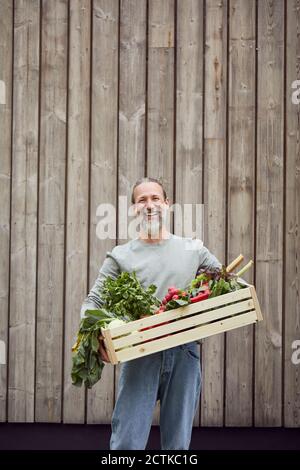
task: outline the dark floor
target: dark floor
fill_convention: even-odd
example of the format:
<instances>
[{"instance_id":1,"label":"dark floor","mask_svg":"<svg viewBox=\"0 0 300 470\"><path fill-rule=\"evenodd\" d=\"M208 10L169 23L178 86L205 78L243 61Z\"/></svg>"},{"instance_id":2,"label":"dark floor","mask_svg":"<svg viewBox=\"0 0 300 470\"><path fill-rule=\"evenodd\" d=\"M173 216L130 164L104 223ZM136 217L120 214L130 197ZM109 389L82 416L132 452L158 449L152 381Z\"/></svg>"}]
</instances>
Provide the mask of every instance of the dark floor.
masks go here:
<instances>
[{"instance_id":1,"label":"dark floor","mask_svg":"<svg viewBox=\"0 0 300 470\"><path fill-rule=\"evenodd\" d=\"M111 429L110 425L84 425L37 423L32 424L0 423L0 450L108 450ZM300 428L211 428L193 428L190 450L300 450ZM149 438L147 450L160 450L160 435L158 426L153 426Z\"/></svg>"}]
</instances>

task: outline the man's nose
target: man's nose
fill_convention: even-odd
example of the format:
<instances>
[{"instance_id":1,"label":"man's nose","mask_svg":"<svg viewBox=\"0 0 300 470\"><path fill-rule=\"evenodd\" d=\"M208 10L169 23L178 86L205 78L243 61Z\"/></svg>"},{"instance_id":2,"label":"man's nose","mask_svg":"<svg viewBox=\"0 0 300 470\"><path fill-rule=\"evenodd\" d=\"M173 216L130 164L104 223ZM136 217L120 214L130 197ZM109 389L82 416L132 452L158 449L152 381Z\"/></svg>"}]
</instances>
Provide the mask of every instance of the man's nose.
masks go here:
<instances>
[{"instance_id":1,"label":"man's nose","mask_svg":"<svg viewBox=\"0 0 300 470\"><path fill-rule=\"evenodd\" d=\"M149 210L153 210L154 206L155 207L152 200L148 200L150 201L147 201L146 205L146 209Z\"/></svg>"}]
</instances>

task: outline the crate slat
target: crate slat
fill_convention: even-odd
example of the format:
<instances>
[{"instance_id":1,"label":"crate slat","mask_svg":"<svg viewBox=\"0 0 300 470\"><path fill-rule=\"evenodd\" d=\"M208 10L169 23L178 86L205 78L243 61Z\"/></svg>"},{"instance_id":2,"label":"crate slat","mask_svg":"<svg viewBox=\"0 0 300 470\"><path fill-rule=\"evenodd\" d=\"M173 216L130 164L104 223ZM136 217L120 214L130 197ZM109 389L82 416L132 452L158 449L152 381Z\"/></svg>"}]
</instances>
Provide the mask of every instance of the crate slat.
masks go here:
<instances>
[{"instance_id":1,"label":"crate slat","mask_svg":"<svg viewBox=\"0 0 300 470\"><path fill-rule=\"evenodd\" d=\"M243 289L182 307L128 323L119 327L102 329L105 345L112 364L116 364L141 357L150 354L217 334L263 320L261 311L254 286L246 283ZM140 332L143 328L154 327Z\"/></svg>"},{"instance_id":2,"label":"crate slat","mask_svg":"<svg viewBox=\"0 0 300 470\"><path fill-rule=\"evenodd\" d=\"M244 326L253 323L257 322L257 316L255 310L241 315L237 317L228 318L208 325L203 325L197 328L168 337L155 340L152 342L143 344L122 350L116 353L118 360L122 362L134 359L177 346L186 343L234 329L235 328Z\"/></svg>"},{"instance_id":3,"label":"crate slat","mask_svg":"<svg viewBox=\"0 0 300 470\"><path fill-rule=\"evenodd\" d=\"M115 350L114 345L113 346L111 335L109 329L103 329L102 331L107 349L108 356L111 362L113 363L117 363L118 361Z\"/></svg>"},{"instance_id":4,"label":"crate slat","mask_svg":"<svg viewBox=\"0 0 300 470\"><path fill-rule=\"evenodd\" d=\"M250 310L254 310L254 303L252 299L249 299L244 301L229 305L221 309L212 310L207 312L193 315L186 318L177 319L177 321L160 326L141 332L132 333L124 337L112 340L113 345L116 350L129 345L139 343L146 340L159 337L163 335L174 333L178 331L193 327L227 317L228 316L240 314Z\"/></svg>"},{"instance_id":5,"label":"crate slat","mask_svg":"<svg viewBox=\"0 0 300 470\"><path fill-rule=\"evenodd\" d=\"M110 329L111 337L113 338L144 328L168 321L183 317L189 315L206 311L216 307L226 306L226 304L252 298L252 293L249 286L240 290L209 299L186 306L171 310L145 318L130 322L121 326L115 327Z\"/></svg>"},{"instance_id":6,"label":"crate slat","mask_svg":"<svg viewBox=\"0 0 300 470\"><path fill-rule=\"evenodd\" d=\"M252 298L254 303L258 318L259 321L262 321L263 319L262 314L259 303L257 296L256 291L254 287L255 286L250 286L251 294L252 294Z\"/></svg>"}]
</instances>

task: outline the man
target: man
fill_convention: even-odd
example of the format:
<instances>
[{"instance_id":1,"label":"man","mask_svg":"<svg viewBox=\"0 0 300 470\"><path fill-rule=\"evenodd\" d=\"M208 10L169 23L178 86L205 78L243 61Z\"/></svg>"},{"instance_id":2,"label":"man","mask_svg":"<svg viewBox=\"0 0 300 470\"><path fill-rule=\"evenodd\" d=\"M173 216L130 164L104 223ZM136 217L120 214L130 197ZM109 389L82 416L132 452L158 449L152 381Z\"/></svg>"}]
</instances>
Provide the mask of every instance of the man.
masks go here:
<instances>
[{"instance_id":1,"label":"man","mask_svg":"<svg viewBox=\"0 0 300 470\"><path fill-rule=\"evenodd\" d=\"M118 392L112 419L112 432L110 442L110 450L120 450L145 449L151 428L153 413L157 400L160 399L160 421L161 449L168 450L189 449L194 417L199 402L201 383L200 361L197 340L186 344L175 347L140 358L121 363ZM108 276L115 278L123 271L135 271L141 284L146 287L153 283L157 286L156 296L161 300L167 292L168 287L172 285L184 289L194 278L199 267L209 268L221 267L221 262L198 240L180 237L170 233L166 227L166 217L169 207L169 201L163 187L159 181L153 178L143 178L135 183L132 192L132 199L136 216L142 216L141 229L138 237L122 245L115 246L112 251L107 254L96 281L82 306L81 317L87 308L101 308L101 286L104 279ZM110 362L102 340L100 340L99 352L103 361Z\"/></svg>"}]
</instances>

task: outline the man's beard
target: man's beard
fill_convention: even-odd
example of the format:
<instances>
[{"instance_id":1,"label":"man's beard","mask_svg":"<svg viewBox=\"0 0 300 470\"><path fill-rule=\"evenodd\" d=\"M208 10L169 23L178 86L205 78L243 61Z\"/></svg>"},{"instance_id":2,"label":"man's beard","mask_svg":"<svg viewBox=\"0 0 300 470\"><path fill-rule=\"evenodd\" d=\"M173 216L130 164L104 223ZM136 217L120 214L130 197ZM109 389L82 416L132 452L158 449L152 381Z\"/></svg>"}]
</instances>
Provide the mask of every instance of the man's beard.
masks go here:
<instances>
[{"instance_id":1,"label":"man's beard","mask_svg":"<svg viewBox=\"0 0 300 470\"><path fill-rule=\"evenodd\" d=\"M150 218L146 217L150 214L145 211L140 215L142 215L141 224L141 228L143 232L147 234L150 238L155 238L159 237L159 233L162 227L163 223L163 216L162 211L158 211L156 210L151 214L156 213L158 215L153 218L148 219Z\"/></svg>"},{"instance_id":2,"label":"man's beard","mask_svg":"<svg viewBox=\"0 0 300 470\"><path fill-rule=\"evenodd\" d=\"M160 220L152 220L154 221L145 220L143 217L142 221L141 226L143 232L147 234L150 238L156 238L159 236L159 232L161 227L161 223Z\"/></svg>"}]
</instances>

